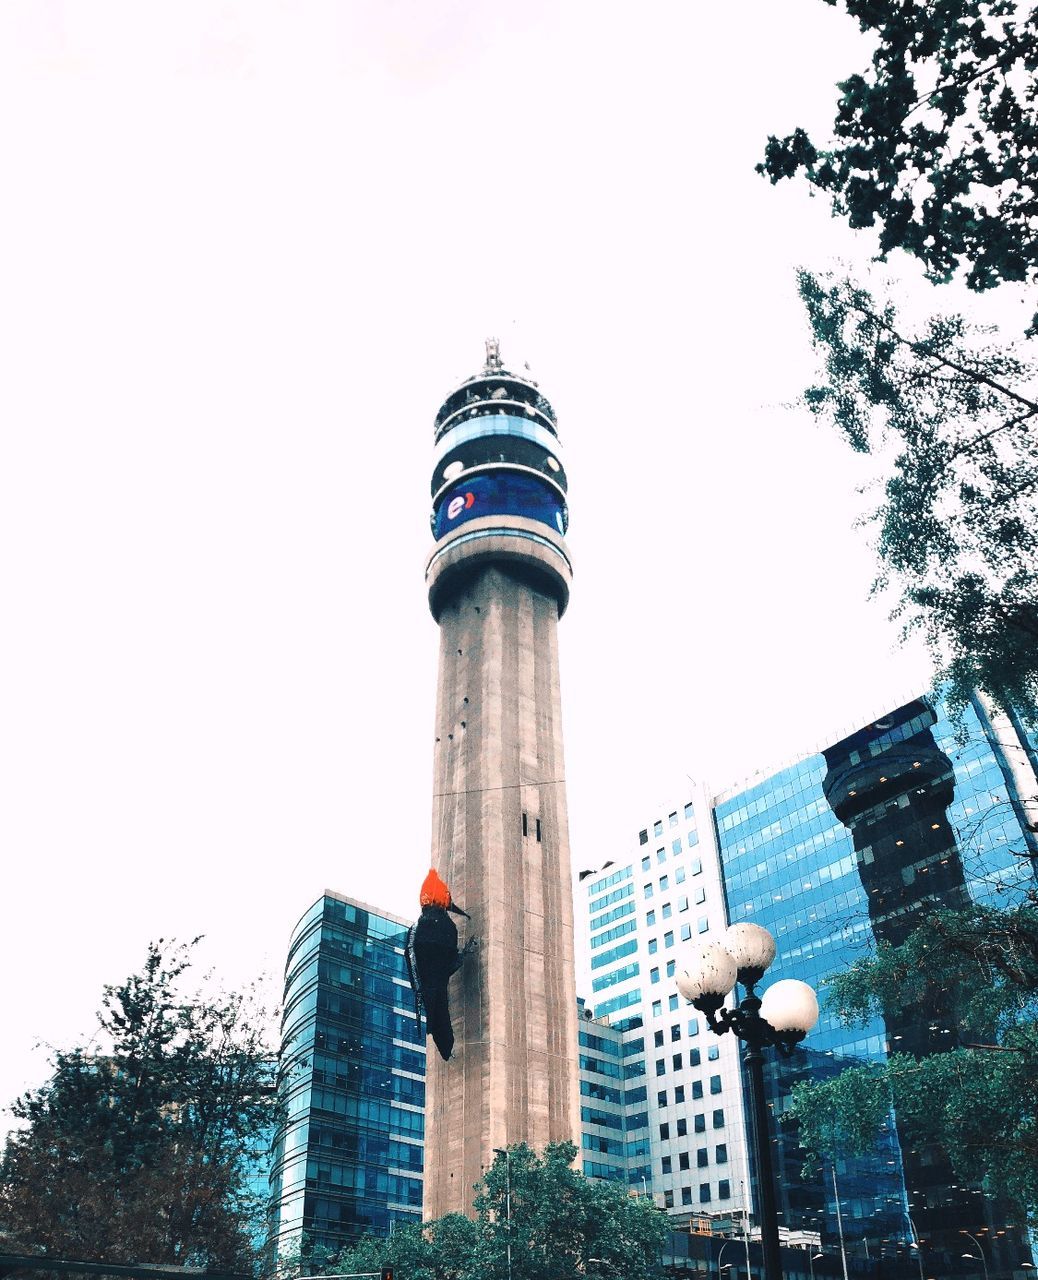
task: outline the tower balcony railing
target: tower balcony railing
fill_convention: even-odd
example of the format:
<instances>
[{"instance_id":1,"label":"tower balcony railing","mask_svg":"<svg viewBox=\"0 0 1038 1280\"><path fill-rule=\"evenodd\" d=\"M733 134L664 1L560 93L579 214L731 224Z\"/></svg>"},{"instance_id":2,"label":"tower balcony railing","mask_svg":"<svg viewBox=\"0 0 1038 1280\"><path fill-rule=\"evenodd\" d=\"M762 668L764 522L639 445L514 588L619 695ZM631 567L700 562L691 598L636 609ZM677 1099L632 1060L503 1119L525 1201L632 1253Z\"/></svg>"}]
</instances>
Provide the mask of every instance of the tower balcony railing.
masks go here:
<instances>
[{"instance_id":1,"label":"tower balcony railing","mask_svg":"<svg viewBox=\"0 0 1038 1280\"><path fill-rule=\"evenodd\" d=\"M473 441L487 437L500 436L510 436L531 441L545 449L549 454L561 462L560 443L557 436L540 421L514 412L512 406L501 413L491 412L456 421L441 438L434 449L433 462L434 472L448 454L460 447Z\"/></svg>"},{"instance_id":2,"label":"tower balcony railing","mask_svg":"<svg viewBox=\"0 0 1038 1280\"><path fill-rule=\"evenodd\" d=\"M540 423L557 439L557 429L553 413L535 404L522 400L508 397L488 398L481 397L464 403L441 420L437 419L435 441L439 443L452 428L470 419L501 414L523 416Z\"/></svg>"}]
</instances>

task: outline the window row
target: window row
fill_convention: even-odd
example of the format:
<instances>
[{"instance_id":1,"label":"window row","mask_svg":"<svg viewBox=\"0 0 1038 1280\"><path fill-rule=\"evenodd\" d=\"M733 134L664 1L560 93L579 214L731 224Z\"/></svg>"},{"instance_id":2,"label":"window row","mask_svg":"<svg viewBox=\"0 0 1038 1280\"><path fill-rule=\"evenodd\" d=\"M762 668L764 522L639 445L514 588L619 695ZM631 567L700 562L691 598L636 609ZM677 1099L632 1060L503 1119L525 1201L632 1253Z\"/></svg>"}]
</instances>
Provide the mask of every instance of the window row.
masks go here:
<instances>
[{"instance_id":1,"label":"window row","mask_svg":"<svg viewBox=\"0 0 1038 1280\"><path fill-rule=\"evenodd\" d=\"M704 1086L702 1080L691 1081L691 1100L701 1100L704 1096ZM720 1095L723 1090L720 1075L714 1075L709 1078L709 1094L714 1095ZM679 1118L676 1122L676 1136L680 1137L685 1135L687 1122L686 1118ZM670 1122L662 1122L660 1126L660 1140L666 1140L670 1138ZM675 1103L684 1102L685 1092L685 1086L679 1086L675 1092ZM675 1055L674 1063L676 1069L680 1069L680 1063L681 1055ZM662 1105L666 1105L666 1091L660 1091L660 1095L665 1099ZM657 1075L664 1074L658 1069L663 1060L657 1063Z\"/></svg>"},{"instance_id":2,"label":"window row","mask_svg":"<svg viewBox=\"0 0 1038 1280\"><path fill-rule=\"evenodd\" d=\"M731 1196L730 1180L723 1179L718 1182L717 1200L729 1200ZM699 1204L711 1204L711 1183L700 1184L699 1193ZM681 1188L681 1204L684 1206L693 1204L693 1193L691 1187L686 1186ZM675 1207L674 1192L668 1189L664 1194L664 1207L668 1209Z\"/></svg>"},{"instance_id":3,"label":"window row","mask_svg":"<svg viewBox=\"0 0 1038 1280\"><path fill-rule=\"evenodd\" d=\"M705 1133L707 1129L707 1117L705 1113L695 1113L692 1118L692 1133ZM712 1111L711 1127L716 1130L725 1128L725 1120L723 1107ZM682 1118L676 1122L676 1130L675 1137L687 1136L687 1118ZM662 1123L660 1127L661 1140L669 1140L670 1136L669 1123Z\"/></svg>"},{"instance_id":4,"label":"window row","mask_svg":"<svg viewBox=\"0 0 1038 1280\"><path fill-rule=\"evenodd\" d=\"M709 1148L703 1147L696 1150L696 1168L706 1168L710 1167L709 1154ZM691 1166L691 1152L685 1151L678 1154L678 1171L684 1171L689 1170ZM719 1144L715 1149L715 1164L726 1164L728 1160L726 1144ZM673 1156L665 1156L661 1158L662 1172L667 1175L672 1172Z\"/></svg>"}]
</instances>

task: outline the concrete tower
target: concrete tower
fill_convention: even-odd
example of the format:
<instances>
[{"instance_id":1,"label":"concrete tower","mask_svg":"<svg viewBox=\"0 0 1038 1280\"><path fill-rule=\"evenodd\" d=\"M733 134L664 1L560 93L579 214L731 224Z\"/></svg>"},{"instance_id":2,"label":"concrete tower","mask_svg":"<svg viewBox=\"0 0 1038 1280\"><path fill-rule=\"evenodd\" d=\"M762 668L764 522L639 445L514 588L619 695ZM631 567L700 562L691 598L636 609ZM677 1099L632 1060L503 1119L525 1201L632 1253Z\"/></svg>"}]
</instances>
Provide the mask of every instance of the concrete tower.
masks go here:
<instances>
[{"instance_id":1,"label":"concrete tower","mask_svg":"<svg viewBox=\"0 0 1038 1280\"><path fill-rule=\"evenodd\" d=\"M567 487L553 409L533 381L503 368L496 341L489 340L485 368L447 397L435 419L432 526L435 542L426 570L429 604L441 632L435 736L432 863L471 918L463 934L478 939L477 949L450 984L456 1047L448 1063L430 1052L427 1080L424 1212L427 1219L452 1211L472 1213L473 1186L494 1160L494 1150L523 1140L538 1149L551 1140L579 1139L573 916L557 649L557 623L568 601L572 569L565 544Z\"/></svg>"}]
</instances>

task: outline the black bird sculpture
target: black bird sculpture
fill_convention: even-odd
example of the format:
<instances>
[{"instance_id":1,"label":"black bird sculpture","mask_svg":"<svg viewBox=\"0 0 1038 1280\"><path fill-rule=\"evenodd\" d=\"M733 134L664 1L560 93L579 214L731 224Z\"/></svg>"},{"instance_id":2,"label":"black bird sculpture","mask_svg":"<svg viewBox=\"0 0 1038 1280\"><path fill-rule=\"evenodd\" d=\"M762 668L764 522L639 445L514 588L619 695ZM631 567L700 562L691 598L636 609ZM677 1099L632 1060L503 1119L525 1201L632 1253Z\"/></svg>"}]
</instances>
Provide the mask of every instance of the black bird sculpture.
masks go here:
<instances>
[{"instance_id":1,"label":"black bird sculpture","mask_svg":"<svg viewBox=\"0 0 1038 1280\"><path fill-rule=\"evenodd\" d=\"M420 894L421 916L408 930L406 953L408 971L415 998L416 1013L420 1024L424 1013L427 1036L431 1035L438 1051L444 1060L450 1060L455 1042L448 1001L448 980L460 967L475 944L475 939L469 939L464 948L459 951L457 927L448 912L469 918L468 914L453 903L448 887L435 870L430 870L422 886Z\"/></svg>"}]
</instances>

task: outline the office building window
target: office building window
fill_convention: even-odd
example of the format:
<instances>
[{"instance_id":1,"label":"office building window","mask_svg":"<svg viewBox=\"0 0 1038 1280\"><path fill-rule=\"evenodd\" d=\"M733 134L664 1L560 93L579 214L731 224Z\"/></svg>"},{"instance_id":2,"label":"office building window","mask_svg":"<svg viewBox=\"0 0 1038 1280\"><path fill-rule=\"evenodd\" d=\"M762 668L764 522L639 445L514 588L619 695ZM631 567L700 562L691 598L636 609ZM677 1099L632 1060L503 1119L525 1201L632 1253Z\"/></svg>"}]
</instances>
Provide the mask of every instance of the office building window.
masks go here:
<instances>
[{"instance_id":1,"label":"office building window","mask_svg":"<svg viewBox=\"0 0 1038 1280\"><path fill-rule=\"evenodd\" d=\"M710 1183L700 1184L699 1195L699 1200L701 1204L711 1203L711 1190Z\"/></svg>"},{"instance_id":2,"label":"office building window","mask_svg":"<svg viewBox=\"0 0 1038 1280\"><path fill-rule=\"evenodd\" d=\"M650 982L657 985L660 981L660 972L658 967L655 967L650 970Z\"/></svg>"},{"instance_id":3,"label":"office building window","mask_svg":"<svg viewBox=\"0 0 1038 1280\"><path fill-rule=\"evenodd\" d=\"M658 1017L662 1015L662 1002L658 1000L652 1002L652 1017Z\"/></svg>"},{"instance_id":4,"label":"office building window","mask_svg":"<svg viewBox=\"0 0 1038 1280\"><path fill-rule=\"evenodd\" d=\"M665 1075L666 1067L665 1059L660 1059L655 1061L655 1072L657 1076L661 1076Z\"/></svg>"},{"instance_id":5,"label":"office building window","mask_svg":"<svg viewBox=\"0 0 1038 1280\"><path fill-rule=\"evenodd\" d=\"M662 1047L664 1043L664 1032L661 1030L657 1030L654 1034L654 1041L655 1047Z\"/></svg>"},{"instance_id":6,"label":"office building window","mask_svg":"<svg viewBox=\"0 0 1038 1280\"><path fill-rule=\"evenodd\" d=\"M664 1208L669 1209L674 1207L674 1194L673 1190L668 1189L664 1191Z\"/></svg>"},{"instance_id":7,"label":"office building window","mask_svg":"<svg viewBox=\"0 0 1038 1280\"><path fill-rule=\"evenodd\" d=\"M682 1065L682 1053L673 1054L673 1070L680 1070Z\"/></svg>"},{"instance_id":8,"label":"office building window","mask_svg":"<svg viewBox=\"0 0 1038 1280\"><path fill-rule=\"evenodd\" d=\"M701 859L697 858L690 859L689 867L690 873L694 876L702 873L702 864Z\"/></svg>"},{"instance_id":9,"label":"office building window","mask_svg":"<svg viewBox=\"0 0 1038 1280\"><path fill-rule=\"evenodd\" d=\"M687 835L687 842L690 849L695 847L699 841L698 833L694 830L690 830Z\"/></svg>"},{"instance_id":10,"label":"office building window","mask_svg":"<svg viewBox=\"0 0 1038 1280\"><path fill-rule=\"evenodd\" d=\"M668 815L668 821L671 828L678 826L678 817L677 812L673 812Z\"/></svg>"},{"instance_id":11,"label":"office building window","mask_svg":"<svg viewBox=\"0 0 1038 1280\"><path fill-rule=\"evenodd\" d=\"M656 938L653 938L648 940L648 954L653 955L657 953L658 947L658 942Z\"/></svg>"},{"instance_id":12,"label":"office building window","mask_svg":"<svg viewBox=\"0 0 1038 1280\"><path fill-rule=\"evenodd\" d=\"M692 929L690 924L682 924L680 928L680 936L682 941L690 941L692 936Z\"/></svg>"},{"instance_id":13,"label":"office building window","mask_svg":"<svg viewBox=\"0 0 1038 1280\"><path fill-rule=\"evenodd\" d=\"M641 868L643 872L649 871L651 866L651 860L648 856L644 856L641 861Z\"/></svg>"},{"instance_id":14,"label":"office building window","mask_svg":"<svg viewBox=\"0 0 1038 1280\"><path fill-rule=\"evenodd\" d=\"M687 1118L683 1117L676 1120L676 1137L683 1137L687 1135Z\"/></svg>"},{"instance_id":15,"label":"office building window","mask_svg":"<svg viewBox=\"0 0 1038 1280\"><path fill-rule=\"evenodd\" d=\"M710 1077L709 1083L710 1093L713 1095L721 1094L722 1090L721 1075L714 1075Z\"/></svg>"},{"instance_id":16,"label":"office building window","mask_svg":"<svg viewBox=\"0 0 1038 1280\"><path fill-rule=\"evenodd\" d=\"M701 1059L701 1054L699 1049L694 1048L690 1050L689 1056L690 1066L697 1067L700 1065Z\"/></svg>"},{"instance_id":17,"label":"office building window","mask_svg":"<svg viewBox=\"0 0 1038 1280\"><path fill-rule=\"evenodd\" d=\"M705 902L706 898L706 888L700 885L696 887L694 894L694 899L697 904L701 904Z\"/></svg>"},{"instance_id":18,"label":"office building window","mask_svg":"<svg viewBox=\"0 0 1038 1280\"><path fill-rule=\"evenodd\" d=\"M727 1147L726 1144L718 1144L715 1149L715 1162L718 1164L723 1164L727 1163L728 1159Z\"/></svg>"},{"instance_id":19,"label":"office building window","mask_svg":"<svg viewBox=\"0 0 1038 1280\"><path fill-rule=\"evenodd\" d=\"M656 922L656 915L654 909L650 909L646 915L646 927L653 927Z\"/></svg>"},{"instance_id":20,"label":"office building window","mask_svg":"<svg viewBox=\"0 0 1038 1280\"><path fill-rule=\"evenodd\" d=\"M665 1122L659 1125L659 1134L661 1140L669 1140L670 1136L669 1123Z\"/></svg>"},{"instance_id":21,"label":"office building window","mask_svg":"<svg viewBox=\"0 0 1038 1280\"><path fill-rule=\"evenodd\" d=\"M705 1114L700 1113L695 1115L693 1128L695 1133L702 1133L706 1131L706 1119Z\"/></svg>"},{"instance_id":22,"label":"office building window","mask_svg":"<svg viewBox=\"0 0 1038 1280\"><path fill-rule=\"evenodd\" d=\"M665 903L662 908L662 917L664 920L672 918L672 907L670 903Z\"/></svg>"},{"instance_id":23,"label":"office building window","mask_svg":"<svg viewBox=\"0 0 1038 1280\"><path fill-rule=\"evenodd\" d=\"M710 1044L707 1049L707 1057L709 1061L715 1061L719 1059L719 1046L715 1044Z\"/></svg>"},{"instance_id":24,"label":"office building window","mask_svg":"<svg viewBox=\"0 0 1038 1280\"><path fill-rule=\"evenodd\" d=\"M709 930L709 920L707 916L701 916L697 922L697 930L701 935Z\"/></svg>"},{"instance_id":25,"label":"office building window","mask_svg":"<svg viewBox=\"0 0 1038 1280\"><path fill-rule=\"evenodd\" d=\"M725 1122L724 1113L723 1109L718 1109L713 1111L713 1118L712 1123L714 1129L724 1128Z\"/></svg>"},{"instance_id":26,"label":"office building window","mask_svg":"<svg viewBox=\"0 0 1038 1280\"><path fill-rule=\"evenodd\" d=\"M681 1037L681 1029L680 1024L672 1024L670 1029L671 1041L673 1042L680 1041Z\"/></svg>"},{"instance_id":27,"label":"office building window","mask_svg":"<svg viewBox=\"0 0 1038 1280\"><path fill-rule=\"evenodd\" d=\"M669 877L666 875L662 875L659 880L659 886L661 893L666 892L669 888Z\"/></svg>"},{"instance_id":28,"label":"office building window","mask_svg":"<svg viewBox=\"0 0 1038 1280\"><path fill-rule=\"evenodd\" d=\"M663 864L666 860L666 853L664 848L660 848L656 850L657 864Z\"/></svg>"},{"instance_id":29,"label":"office building window","mask_svg":"<svg viewBox=\"0 0 1038 1280\"><path fill-rule=\"evenodd\" d=\"M688 1152L681 1152L679 1155L679 1170L684 1171L689 1169L690 1165L689 1155Z\"/></svg>"},{"instance_id":30,"label":"office building window","mask_svg":"<svg viewBox=\"0 0 1038 1280\"><path fill-rule=\"evenodd\" d=\"M685 1088L683 1085L675 1086L674 1100L676 1104L683 1104L685 1101Z\"/></svg>"},{"instance_id":31,"label":"office building window","mask_svg":"<svg viewBox=\"0 0 1038 1280\"><path fill-rule=\"evenodd\" d=\"M701 1100L704 1095L703 1085L702 1081L697 1080L692 1082L692 1096L693 1100Z\"/></svg>"},{"instance_id":32,"label":"office building window","mask_svg":"<svg viewBox=\"0 0 1038 1280\"><path fill-rule=\"evenodd\" d=\"M730 1184L729 1180L720 1180L718 1184L718 1198L721 1200L726 1200L731 1198Z\"/></svg>"},{"instance_id":33,"label":"office building window","mask_svg":"<svg viewBox=\"0 0 1038 1280\"><path fill-rule=\"evenodd\" d=\"M684 867L679 865L675 870L674 875L676 884L684 883L686 878L686 872Z\"/></svg>"},{"instance_id":34,"label":"office building window","mask_svg":"<svg viewBox=\"0 0 1038 1280\"><path fill-rule=\"evenodd\" d=\"M682 1205L692 1205L692 1191L691 1187L684 1187L681 1189Z\"/></svg>"},{"instance_id":35,"label":"office building window","mask_svg":"<svg viewBox=\"0 0 1038 1280\"><path fill-rule=\"evenodd\" d=\"M673 960L669 960L666 965L666 975L669 979L675 976L676 968L676 962Z\"/></svg>"},{"instance_id":36,"label":"office building window","mask_svg":"<svg viewBox=\"0 0 1038 1280\"><path fill-rule=\"evenodd\" d=\"M659 837L663 835L663 825L661 820L654 822L653 831L654 836Z\"/></svg>"},{"instance_id":37,"label":"office building window","mask_svg":"<svg viewBox=\"0 0 1038 1280\"><path fill-rule=\"evenodd\" d=\"M670 1174L671 1170L672 1158L669 1156L665 1156L661 1158L661 1172L664 1174Z\"/></svg>"},{"instance_id":38,"label":"office building window","mask_svg":"<svg viewBox=\"0 0 1038 1280\"><path fill-rule=\"evenodd\" d=\"M679 997L675 994L670 994L668 1001L668 1007L671 1012L676 1011L679 1006Z\"/></svg>"},{"instance_id":39,"label":"office building window","mask_svg":"<svg viewBox=\"0 0 1038 1280\"><path fill-rule=\"evenodd\" d=\"M663 939L665 948L672 948L674 945L674 935L673 931L666 931Z\"/></svg>"},{"instance_id":40,"label":"office building window","mask_svg":"<svg viewBox=\"0 0 1038 1280\"><path fill-rule=\"evenodd\" d=\"M681 913L689 909L689 898L686 896L680 896L677 901L678 908Z\"/></svg>"},{"instance_id":41,"label":"office building window","mask_svg":"<svg viewBox=\"0 0 1038 1280\"><path fill-rule=\"evenodd\" d=\"M709 1163L708 1148L699 1148L696 1153L697 1161L697 1167L702 1168L708 1167Z\"/></svg>"},{"instance_id":42,"label":"office building window","mask_svg":"<svg viewBox=\"0 0 1038 1280\"><path fill-rule=\"evenodd\" d=\"M650 882L643 885L643 894L645 899L647 900L652 898L654 894L654 885Z\"/></svg>"},{"instance_id":43,"label":"office building window","mask_svg":"<svg viewBox=\"0 0 1038 1280\"><path fill-rule=\"evenodd\" d=\"M648 843L648 834L647 829L644 829L639 832L639 843L643 845Z\"/></svg>"},{"instance_id":44,"label":"office building window","mask_svg":"<svg viewBox=\"0 0 1038 1280\"><path fill-rule=\"evenodd\" d=\"M684 817L686 821L692 820L694 814L692 801L684 805Z\"/></svg>"},{"instance_id":45,"label":"office building window","mask_svg":"<svg viewBox=\"0 0 1038 1280\"><path fill-rule=\"evenodd\" d=\"M699 1028L698 1019L692 1017L688 1022L688 1036L693 1037L699 1034Z\"/></svg>"},{"instance_id":46,"label":"office building window","mask_svg":"<svg viewBox=\"0 0 1038 1280\"><path fill-rule=\"evenodd\" d=\"M667 1105L667 1090L660 1090L657 1094L657 1105L662 1107Z\"/></svg>"},{"instance_id":47,"label":"office building window","mask_svg":"<svg viewBox=\"0 0 1038 1280\"><path fill-rule=\"evenodd\" d=\"M680 854L682 850L682 843L680 839L676 839L672 841L672 853L676 855Z\"/></svg>"}]
</instances>

